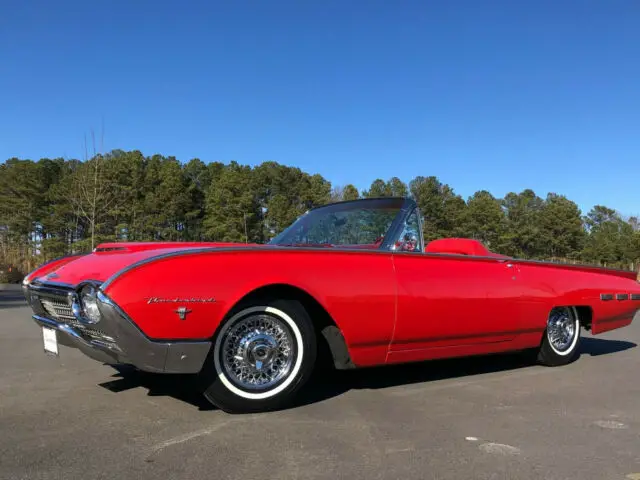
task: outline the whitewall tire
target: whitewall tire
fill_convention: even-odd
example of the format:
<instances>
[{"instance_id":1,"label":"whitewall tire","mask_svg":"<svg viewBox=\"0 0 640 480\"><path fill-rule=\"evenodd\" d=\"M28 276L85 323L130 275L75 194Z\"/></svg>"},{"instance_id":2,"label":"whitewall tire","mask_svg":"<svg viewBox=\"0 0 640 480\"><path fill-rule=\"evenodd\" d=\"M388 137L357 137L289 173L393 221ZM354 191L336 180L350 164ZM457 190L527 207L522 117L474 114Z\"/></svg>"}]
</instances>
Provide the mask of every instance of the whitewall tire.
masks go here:
<instances>
[{"instance_id":1,"label":"whitewall tire","mask_svg":"<svg viewBox=\"0 0 640 480\"><path fill-rule=\"evenodd\" d=\"M258 302L238 308L224 321L216 335L206 364L201 375L205 381L204 395L211 403L225 411L237 413L263 411L284 407L292 401L296 393L307 381L313 369L317 353L315 330L310 318L301 304L295 300L272 299Z\"/></svg>"},{"instance_id":2,"label":"whitewall tire","mask_svg":"<svg viewBox=\"0 0 640 480\"><path fill-rule=\"evenodd\" d=\"M568 306L570 307L556 307L552 309L548 317L546 327L539 351L538 355L538 359L543 365L554 366L564 365L573 362L579 355L581 322L576 307Z\"/></svg>"}]
</instances>

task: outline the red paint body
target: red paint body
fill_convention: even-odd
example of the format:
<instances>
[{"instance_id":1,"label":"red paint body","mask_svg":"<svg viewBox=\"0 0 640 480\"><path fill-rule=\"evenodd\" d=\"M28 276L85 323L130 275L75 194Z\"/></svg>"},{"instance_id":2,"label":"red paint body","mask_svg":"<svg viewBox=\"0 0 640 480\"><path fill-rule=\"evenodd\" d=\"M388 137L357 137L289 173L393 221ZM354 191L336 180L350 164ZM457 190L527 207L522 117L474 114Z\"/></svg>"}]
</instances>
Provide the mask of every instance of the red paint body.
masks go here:
<instances>
[{"instance_id":1,"label":"red paint body","mask_svg":"<svg viewBox=\"0 0 640 480\"><path fill-rule=\"evenodd\" d=\"M517 260L480 250L470 243L432 243L425 253L405 253L360 249L278 247L222 243L117 243L100 245L94 253L34 272L32 280L55 270L55 282L76 285L85 280L107 281L104 291L151 339L211 339L230 309L245 296L261 287L284 284L301 290L312 296L327 312L342 332L353 361L358 367L514 350L539 346L550 310L555 306L587 306L592 312L591 331L595 334L629 325L640 306L640 300L631 300L631 294L640 294L636 273ZM184 321L175 314L176 303L148 303L149 297L168 298L183 297L214 298L215 302L188 304L192 311ZM603 301L600 297L602 293L614 294L614 300ZM616 300L615 294L629 294L629 300Z\"/></svg>"}]
</instances>

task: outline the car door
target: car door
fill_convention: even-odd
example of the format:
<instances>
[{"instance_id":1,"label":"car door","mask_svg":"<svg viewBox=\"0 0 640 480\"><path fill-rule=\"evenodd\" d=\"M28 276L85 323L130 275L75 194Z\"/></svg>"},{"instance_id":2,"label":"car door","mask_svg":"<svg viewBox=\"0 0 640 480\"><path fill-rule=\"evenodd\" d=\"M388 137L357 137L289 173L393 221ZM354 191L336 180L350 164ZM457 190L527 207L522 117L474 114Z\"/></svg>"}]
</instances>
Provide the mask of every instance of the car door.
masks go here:
<instances>
[{"instance_id":1,"label":"car door","mask_svg":"<svg viewBox=\"0 0 640 480\"><path fill-rule=\"evenodd\" d=\"M390 351L412 350L508 341L514 338L518 332L521 305L516 266L501 258L424 253L421 236L416 234L416 227L420 229L419 214L416 209L409 217L393 258L397 285L396 325L390 347ZM409 249L404 248L404 242L412 238Z\"/></svg>"}]
</instances>

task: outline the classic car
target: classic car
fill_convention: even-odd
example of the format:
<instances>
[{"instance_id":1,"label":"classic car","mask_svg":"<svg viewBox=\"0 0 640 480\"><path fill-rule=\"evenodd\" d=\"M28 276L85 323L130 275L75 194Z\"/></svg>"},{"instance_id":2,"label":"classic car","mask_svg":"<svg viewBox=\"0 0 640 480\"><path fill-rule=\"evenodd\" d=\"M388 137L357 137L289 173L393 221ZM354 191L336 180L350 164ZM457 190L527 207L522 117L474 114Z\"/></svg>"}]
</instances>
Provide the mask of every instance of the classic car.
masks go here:
<instances>
[{"instance_id":1,"label":"classic car","mask_svg":"<svg viewBox=\"0 0 640 480\"><path fill-rule=\"evenodd\" d=\"M595 335L629 325L640 308L640 281L638 272L515 259L489 251L481 242L466 238L445 238L425 243L423 238L421 213L413 199L391 197L338 202L309 210L267 244L216 243L118 242L100 244L90 253L65 257L42 265L24 278L23 287L36 323L41 327L45 352L59 356L59 345L77 348L87 356L106 364L131 364L139 370L161 374L193 374L201 393L214 405L227 412L257 412L289 406L312 373L322 350L327 352L332 368L347 369L512 351L534 351L540 364L555 366L568 364L579 356L581 328Z\"/></svg>"}]
</instances>

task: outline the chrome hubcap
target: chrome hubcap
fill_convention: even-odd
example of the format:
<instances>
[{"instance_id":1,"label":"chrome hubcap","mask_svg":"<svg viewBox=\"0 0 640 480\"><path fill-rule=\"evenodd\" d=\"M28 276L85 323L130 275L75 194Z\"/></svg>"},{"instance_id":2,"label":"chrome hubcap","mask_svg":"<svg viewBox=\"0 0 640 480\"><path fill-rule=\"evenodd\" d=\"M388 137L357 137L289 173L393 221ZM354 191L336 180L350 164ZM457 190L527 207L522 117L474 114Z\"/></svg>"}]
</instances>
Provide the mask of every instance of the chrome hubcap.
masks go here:
<instances>
[{"instance_id":1,"label":"chrome hubcap","mask_svg":"<svg viewBox=\"0 0 640 480\"><path fill-rule=\"evenodd\" d=\"M553 309L549 317L547 327L547 333L549 341L556 350L562 352L566 351L570 348L577 333L576 326L576 319L573 310L566 307Z\"/></svg>"},{"instance_id":2,"label":"chrome hubcap","mask_svg":"<svg viewBox=\"0 0 640 480\"><path fill-rule=\"evenodd\" d=\"M276 317L264 314L248 316L237 321L228 331L223 340L221 349L222 361L226 375L239 386L246 389L267 389L287 377L291 370L295 354L293 335L285 323Z\"/></svg>"}]
</instances>

